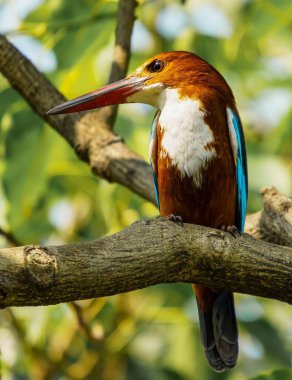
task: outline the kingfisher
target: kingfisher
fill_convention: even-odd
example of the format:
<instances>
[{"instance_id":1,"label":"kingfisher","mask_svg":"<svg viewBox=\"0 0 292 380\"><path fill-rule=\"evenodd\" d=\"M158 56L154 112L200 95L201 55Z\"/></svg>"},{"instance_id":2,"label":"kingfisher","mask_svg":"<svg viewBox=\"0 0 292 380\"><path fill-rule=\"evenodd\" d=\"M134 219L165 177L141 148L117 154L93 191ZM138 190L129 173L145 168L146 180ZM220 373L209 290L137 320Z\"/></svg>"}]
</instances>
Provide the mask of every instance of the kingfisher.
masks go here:
<instances>
[{"instance_id":1,"label":"kingfisher","mask_svg":"<svg viewBox=\"0 0 292 380\"><path fill-rule=\"evenodd\" d=\"M59 105L48 111L49 115L77 112L122 103L146 103L158 109L152 124L149 146L157 204L161 216L172 220L201 225L234 233L243 231L246 213L248 185L245 143L242 125L231 88L221 74L205 60L190 52L176 51L161 53L149 59L126 78ZM210 288L199 284L192 284L197 300L201 339L209 365L216 371L221 372L235 366L238 355L238 330L234 305L234 298L232 293L223 289Z\"/></svg>"}]
</instances>

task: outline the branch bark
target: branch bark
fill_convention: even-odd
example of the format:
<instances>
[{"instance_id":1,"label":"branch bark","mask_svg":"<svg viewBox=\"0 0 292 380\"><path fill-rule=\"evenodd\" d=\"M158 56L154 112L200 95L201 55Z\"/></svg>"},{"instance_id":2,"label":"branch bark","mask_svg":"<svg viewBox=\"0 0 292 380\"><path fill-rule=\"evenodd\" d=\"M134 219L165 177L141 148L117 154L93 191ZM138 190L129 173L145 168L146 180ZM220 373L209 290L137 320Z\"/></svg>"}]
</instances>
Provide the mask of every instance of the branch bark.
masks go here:
<instances>
[{"instance_id":1,"label":"branch bark","mask_svg":"<svg viewBox=\"0 0 292 380\"><path fill-rule=\"evenodd\" d=\"M256 238L272 243L285 246L292 247L292 198L285 195L279 192L274 188L264 188L261 193L262 193L264 204L263 210L248 216L246 222L245 231Z\"/></svg>"},{"instance_id":2,"label":"branch bark","mask_svg":"<svg viewBox=\"0 0 292 380\"><path fill-rule=\"evenodd\" d=\"M246 235L235 238L227 233L200 226L188 225L181 226L163 219L155 219L136 222L128 228L114 235L89 242L48 247L32 246L0 249L0 307L17 306L31 306L46 305L102 296L106 296L138 289L161 283L185 282L190 283L200 283L216 289L226 289L237 292L272 298L292 304L292 248L282 247L261 241Z\"/></svg>"}]
</instances>

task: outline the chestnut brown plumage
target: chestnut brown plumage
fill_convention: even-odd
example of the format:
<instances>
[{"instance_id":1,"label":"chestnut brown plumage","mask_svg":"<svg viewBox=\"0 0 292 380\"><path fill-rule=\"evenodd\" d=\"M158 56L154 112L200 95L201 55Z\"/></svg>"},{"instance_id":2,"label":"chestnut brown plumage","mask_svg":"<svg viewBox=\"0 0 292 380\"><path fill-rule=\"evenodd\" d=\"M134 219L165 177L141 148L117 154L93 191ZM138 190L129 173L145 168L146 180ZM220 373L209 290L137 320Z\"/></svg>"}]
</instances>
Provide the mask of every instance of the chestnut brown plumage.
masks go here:
<instances>
[{"instance_id":1,"label":"chestnut brown plumage","mask_svg":"<svg viewBox=\"0 0 292 380\"><path fill-rule=\"evenodd\" d=\"M152 127L150 146L150 151L158 206L162 216L176 215L181 216L184 222L198 224L219 229L225 226L236 226L239 230L243 230L246 209L247 193L247 170L244 138L241 124L232 91L223 77L214 67L193 53L179 51L158 54L148 60L125 79L58 106L47 113L52 114L81 111L113 104L136 102L146 103L158 108ZM222 289L210 289L200 284L193 284L197 299L201 331L201 338L209 364L215 371L222 371L235 366L238 354L238 335L233 295Z\"/></svg>"}]
</instances>

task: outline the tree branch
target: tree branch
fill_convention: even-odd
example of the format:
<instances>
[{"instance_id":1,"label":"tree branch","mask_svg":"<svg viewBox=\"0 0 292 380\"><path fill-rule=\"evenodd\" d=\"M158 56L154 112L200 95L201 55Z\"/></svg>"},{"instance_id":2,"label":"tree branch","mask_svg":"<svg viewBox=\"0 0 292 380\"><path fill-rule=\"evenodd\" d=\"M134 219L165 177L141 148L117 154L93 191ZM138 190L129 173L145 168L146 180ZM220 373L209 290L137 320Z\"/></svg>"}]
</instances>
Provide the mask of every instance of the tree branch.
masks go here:
<instances>
[{"instance_id":1,"label":"tree branch","mask_svg":"<svg viewBox=\"0 0 292 380\"><path fill-rule=\"evenodd\" d=\"M48 247L32 246L0 249L0 307L17 306L37 306L110 295L131 291L161 283L185 282L202 284L217 289L227 289L232 291L266 297L292 303L292 248L282 247L254 239L247 234L236 238L230 234L205 227L185 224L184 227L162 219L155 219L136 222L125 230L111 236L84 243Z\"/></svg>"},{"instance_id":2,"label":"tree branch","mask_svg":"<svg viewBox=\"0 0 292 380\"><path fill-rule=\"evenodd\" d=\"M5 230L1 227L0 228L0 235L1 235L6 239L8 243L14 246L16 246L20 245L19 241L16 238L12 233Z\"/></svg>"},{"instance_id":3,"label":"tree branch","mask_svg":"<svg viewBox=\"0 0 292 380\"><path fill-rule=\"evenodd\" d=\"M246 222L245 231L256 238L272 243L285 246L292 247L292 198L289 197L279 192L274 188L264 188L262 192L264 203L264 207L262 211L248 216Z\"/></svg>"},{"instance_id":4,"label":"tree branch","mask_svg":"<svg viewBox=\"0 0 292 380\"><path fill-rule=\"evenodd\" d=\"M138 4L137 0L120 0L119 3L118 16L118 20L115 33L115 41L114 56L111 69L109 81L111 83L119 80L125 77L127 73L130 57L131 37L135 19L135 11ZM113 106L109 108L111 111L109 115L108 122L113 127L116 118L118 106Z\"/></svg>"},{"instance_id":5,"label":"tree branch","mask_svg":"<svg viewBox=\"0 0 292 380\"><path fill-rule=\"evenodd\" d=\"M138 4L137 0L120 0L118 10L117 23L115 33L115 42L113 59L109 79L109 84L124 78L126 76L131 53L130 49L131 43L131 37L135 19L135 11ZM108 129L113 129L117 113L118 107L117 105L113 106L110 106L99 109L91 113L91 124Z\"/></svg>"},{"instance_id":6,"label":"tree branch","mask_svg":"<svg viewBox=\"0 0 292 380\"><path fill-rule=\"evenodd\" d=\"M61 28L67 32L78 30L84 27L88 27L91 23L92 24L109 19L113 19L117 16L116 12L100 13L100 9L97 9L97 11L91 13L89 17L79 18L73 18L58 20L51 20L46 23L46 28L40 29L40 21L25 23L23 23L15 29L10 30L3 33L7 37L24 34L24 33L37 36L41 36L47 33L48 30L56 32L61 29Z\"/></svg>"},{"instance_id":7,"label":"tree branch","mask_svg":"<svg viewBox=\"0 0 292 380\"><path fill-rule=\"evenodd\" d=\"M87 339L95 343L100 343L104 337L104 334L102 330L97 333L92 332L87 322L84 317L83 310L79 303L73 301L68 304L72 309L77 319L79 326L80 330L83 332Z\"/></svg>"}]
</instances>

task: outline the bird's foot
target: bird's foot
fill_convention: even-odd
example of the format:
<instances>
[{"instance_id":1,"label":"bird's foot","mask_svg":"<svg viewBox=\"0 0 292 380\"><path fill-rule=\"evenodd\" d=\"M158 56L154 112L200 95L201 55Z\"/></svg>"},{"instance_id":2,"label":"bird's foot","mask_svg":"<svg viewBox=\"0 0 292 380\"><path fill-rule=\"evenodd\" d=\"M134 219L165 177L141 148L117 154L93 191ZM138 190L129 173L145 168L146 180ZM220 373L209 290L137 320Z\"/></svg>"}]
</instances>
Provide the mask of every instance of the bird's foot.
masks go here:
<instances>
[{"instance_id":1,"label":"bird's foot","mask_svg":"<svg viewBox=\"0 0 292 380\"><path fill-rule=\"evenodd\" d=\"M232 225L233 226L227 226L223 225L221 228L221 230L229 233L234 237L236 238L242 235L241 231L239 231L239 230L236 226Z\"/></svg>"},{"instance_id":2,"label":"bird's foot","mask_svg":"<svg viewBox=\"0 0 292 380\"><path fill-rule=\"evenodd\" d=\"M166 219L176 223L179 223L183 228L183 220L181 216L173 214L168 214L170 215L165 216Z\"/></svg>"}]
</instances>

